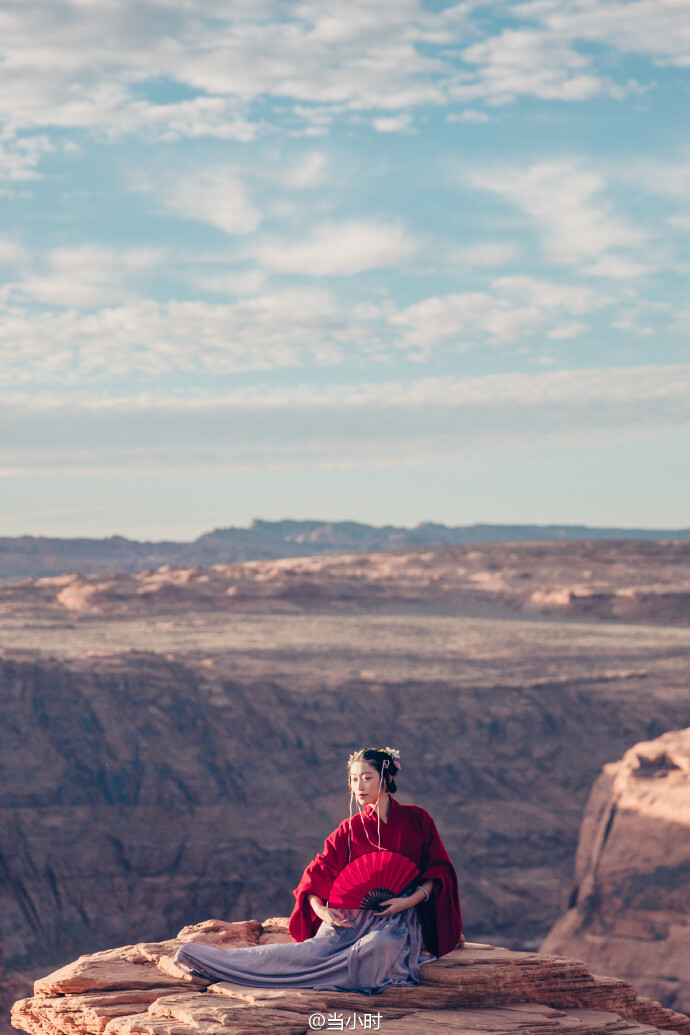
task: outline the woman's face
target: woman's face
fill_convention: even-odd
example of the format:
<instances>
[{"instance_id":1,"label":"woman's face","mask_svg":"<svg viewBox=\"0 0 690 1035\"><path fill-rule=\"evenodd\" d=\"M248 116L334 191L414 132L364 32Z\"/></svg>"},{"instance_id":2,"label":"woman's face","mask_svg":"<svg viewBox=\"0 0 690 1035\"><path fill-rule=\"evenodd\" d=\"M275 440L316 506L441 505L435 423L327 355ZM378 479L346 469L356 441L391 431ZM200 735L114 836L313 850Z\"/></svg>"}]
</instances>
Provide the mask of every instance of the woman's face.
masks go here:
<instances>
[{"instance_id":1,"label":"woman's face","mask_svg":"<svg viewBox=\"0 0 690 1035\"><path fill-rule=\"evenodd\" d=\"M374 805L379 797L380 775L373 765L365 761L355 761L350 768L350 786L355 795L357 802L361 805L370 804ZM385 797L385 791L382 785L381 790L381 796Z\"/></svg>"}]
</instances>

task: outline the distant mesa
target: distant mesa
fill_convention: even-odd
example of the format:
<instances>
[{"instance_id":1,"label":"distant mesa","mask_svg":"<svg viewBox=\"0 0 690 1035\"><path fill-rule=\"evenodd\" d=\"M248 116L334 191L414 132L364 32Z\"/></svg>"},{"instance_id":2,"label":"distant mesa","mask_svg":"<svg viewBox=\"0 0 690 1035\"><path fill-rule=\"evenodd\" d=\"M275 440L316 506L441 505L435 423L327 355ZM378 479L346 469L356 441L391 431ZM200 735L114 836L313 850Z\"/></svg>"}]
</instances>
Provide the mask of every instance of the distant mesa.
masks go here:
<instances>
[{"instance_id":1,"label":"distant mesa","mask_svg":"<svg viewBox=\"0 0 690 1035\"><path fill-rule=\"evenodd\" d=\"M271 559L329 553L368 552L471 543L595 540L690 540L690 529L664 530L598 528L576 525L515 525L481 524L451 527L439 523L423 522L412 528L388 525L379 527L348 521L289 520L269 521L254 519L247 528L220 528L203 534L193 541L138 541L115 535L105 538L62 538L25 536L0 538L0 580L60 574L67 572L133 572L166 564L227 564L256 559Z\"/></svg>"}]
</instances>

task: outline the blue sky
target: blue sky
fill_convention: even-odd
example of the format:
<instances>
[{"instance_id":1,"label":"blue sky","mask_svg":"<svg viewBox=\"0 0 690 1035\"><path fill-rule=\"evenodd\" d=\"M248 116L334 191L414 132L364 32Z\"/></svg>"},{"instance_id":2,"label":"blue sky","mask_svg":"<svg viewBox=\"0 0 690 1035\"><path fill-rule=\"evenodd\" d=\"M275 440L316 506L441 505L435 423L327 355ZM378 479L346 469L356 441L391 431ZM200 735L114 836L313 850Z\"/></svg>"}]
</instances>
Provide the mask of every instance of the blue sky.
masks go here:
<instances>
[{"instance_id":1,"label":"blue sky","mask_svg":"<svg viewBox=\"0 0 690 1035\"><path fill-rule=\"evenodd\" d=\"M690 294L689 0L532 0L500 3L339 0L282 3L275 0L28 0L0 6L0 393L1 534L108 535L184 538L256 517L350 519L380 523L561 522L669 528L690 526Z\"/></svg>"}]
</instances>

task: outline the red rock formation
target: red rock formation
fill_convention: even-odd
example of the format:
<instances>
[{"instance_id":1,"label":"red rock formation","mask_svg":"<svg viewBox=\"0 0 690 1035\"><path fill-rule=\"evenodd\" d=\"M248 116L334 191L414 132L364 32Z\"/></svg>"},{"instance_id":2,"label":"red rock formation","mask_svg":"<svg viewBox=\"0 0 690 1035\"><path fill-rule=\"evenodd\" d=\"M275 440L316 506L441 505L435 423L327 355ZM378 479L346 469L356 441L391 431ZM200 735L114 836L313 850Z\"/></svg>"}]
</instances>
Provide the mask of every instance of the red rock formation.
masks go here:
<instances>
[{"instance_id":1,"label":"red rock formation","mask_svg":"<svg viewBox=\"0 0 690 1035\"><path fill-rule=\"evenodd\" d=\"M212 921L182 930L177 938L164 943L135 945L85 957L36 982L34 996L15 1003L12 1024L31 1035L253 1035L274 1031L302 1035L310 1030L310 1016L322 1014L324 1027L335 1028L338 1018L362 1029L369 1014L369 1028L399 1035L428 1035L441 1031L495 1035L655 1035L667 1030L690 1035L690 1019L637 996L635 989L624 981L595 977L578 961L533 953L518 953L487 945L469 944L422 968L421 986L386 989L376 996L297 989L260 989L224 982L212 984L185 974L171 960L182 941L205 940L216 944L255 945L277 940L290 941L286 918L274 918L261 925L255 921L233 924Z\"/></svg>"},{"instance_id":2,"label":"red rock formation","mask_svg":"<svg viewBox=\"0 0 690 1035\"><path fill-rule=\"evenodd\" d=\"M594 786L585 812L576 859L576 885L570 910L558 921L543 944L543 952L576 953L597 969L633 981L638 989L668 1005L684 1011L690 1010L690 729L670 732L652 741L636 744L618 762L606 765Z\"/></svg>"},{"instance_id":3,"label":"red rock formation","mask_svg":"<svg viewBox=\"0 0 690 1035\"><path fill-rule=\"evenodd\" d=\"M348 678L340 648L325 656L333 674L323 681L308 653L297 671L286 653L244 678L237 678L238 653L197 659L125 651L73 659L0 660L0 690L5 728L0 741L0 867L0 932L8 967L49 969L101 945L120 945L134 928L142 940L168 935L200 915L229 919L285 912L303 869L331 830L348 814L348 800L340 763L354 745L376 743L384 728L405 756L399 799L430 808L457 869L466 924L474 938L536 949L560 912L559 889L569 880L585 798L602 763L645 734L663 713L677 726L690 723L684 668L672 655L646 661L642 677L612 678L608 653L570 671L568 657L556 656L560 680L532 678L545 667L543 624L537 623L536 662L528 640L525 664L512 648L504 657L482 653L478 663L452 660L445 678L398 678L378 632L375 645L389 677L375 684ZM401 670L408 670L414 645L406 635ZM254 773L258 741L263 753L261 772ZM353 710L353 700L365 700L366 708ZM353 647L362 665L362 644Z\"/></svg>"},{"instance_id":4,"label":"red rock formation","mask_svg":"<svg viewBox=\"0 0 690 1035\"><path fill-rule=\"evenodd\" d=\"M232 612L250 609L272 612L295 612L334 608L348 610L406 604L429 608L492 609L497 613L546 613L554 615L682 625L690 624L690 542L555 542L486 544L385 552L297 557L230 564L161 566L129 574L68 574L32 579L16 585L0 586L0 614L29 614L46 617L106 616L116 618L175 614L186 610Z\"/></svg>"}]
</instances>

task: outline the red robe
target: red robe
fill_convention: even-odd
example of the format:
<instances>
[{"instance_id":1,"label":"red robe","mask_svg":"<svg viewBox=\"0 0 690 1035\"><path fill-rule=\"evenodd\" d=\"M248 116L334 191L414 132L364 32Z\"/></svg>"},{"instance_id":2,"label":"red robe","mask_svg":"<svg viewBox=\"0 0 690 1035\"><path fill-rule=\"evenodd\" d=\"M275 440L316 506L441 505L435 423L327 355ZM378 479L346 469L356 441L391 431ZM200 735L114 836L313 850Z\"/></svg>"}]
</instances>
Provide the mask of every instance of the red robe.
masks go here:
<instances>
[{"instance_id":1,"label":"red robe","mask_svg":"<svg viewBox=\"0 0 690 1035\"><path fill-rule=\"evenodd\" d=\"M431 817L422 807L399 803L391 796L387 822L380 821L381 848L400 853L408 858L420 868L417 884L433 879L433 888L429 900L417 905L425 946L432 955L440 957L454 949L459 941L462 924L456 873ZM314 936L323 921L315 914L308 900L309 895L314 894L326 902L335 878L348 862L348 828L351 821L347 818L325 841L324 848L306 868L297 888L293 891L296 903L289 921L289 932L295 941L303 941ZM371 806L367 805L361 814L353 815L351 833L351 859L377 848L377 819ZM367 839L363 824L373 845Z\"/></svg>"}]
</instances>

